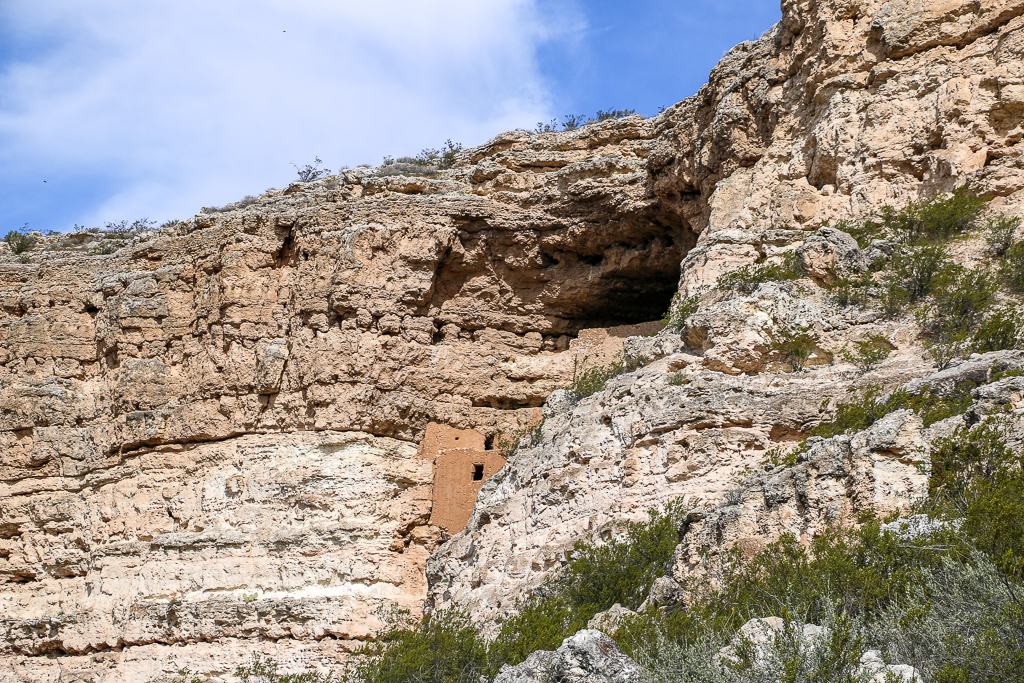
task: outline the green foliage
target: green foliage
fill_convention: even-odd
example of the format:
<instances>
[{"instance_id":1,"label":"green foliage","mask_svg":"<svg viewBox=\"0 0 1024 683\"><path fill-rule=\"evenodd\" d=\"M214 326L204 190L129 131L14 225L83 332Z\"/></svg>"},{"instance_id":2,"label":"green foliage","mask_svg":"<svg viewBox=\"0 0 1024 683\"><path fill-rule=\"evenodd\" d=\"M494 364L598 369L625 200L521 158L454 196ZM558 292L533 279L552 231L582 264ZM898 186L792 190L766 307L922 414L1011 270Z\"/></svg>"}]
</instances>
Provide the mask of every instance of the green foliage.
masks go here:
<instances>
[{"instance_id":1,"label":"green foliage","mask_svg":"<svg viewBox=\"0 0 1024 683\"><path fill-rule=\"evenodd\" d=\"M971 338L970 351L977 353L1020 348L1024 339L1024 313L1011 307L1004 307L995 310L981 323Z\"/></svg>"},{"instance_id":2,"label":"green foliage","mask_svg":"<svg viewBox=\"0 0 1024 683\"><path fill-rule=\"evenodd\" d=\"M32 237L19 231L14 230L7 233L4 239L10 248L13 254L20 255L32 250L36 244L36 240Z\"/></svg>"},{"instance_id":3,"label":"green foliage","mask_svg":"<svg viewBox=\"0 0 1024 683\"><path fill-rule=\"evenodd\" d=\"M796 372L802 371L816 348L816 338L805 330L793 332L783 329L777 335L770 345L771 350L777 354L782 362L787 364Z\"/></svg>"},{"instance_id":4,"label":"green foliage","mask_svg":"<svg viewBox=\"0 0 1024 683\"><path fill-rule=\"evenodd\" d=\"M283 674L278 672L279 666L277 661L272 658L263 656L257 653L253 653L249 663L236 668L234 673L237 678L244 683L299 683L330 683L336 680L333 674L324 675L316 671L306 671L296 674Z\"/></svg>"},{"instance_id":5,"label":"green foliage","mask_svg":"<svg viewBox=\"0 0 1024 683\"><path fill-rule=\"evenodd\" d=\"M934 532L914 538L884 531L879 520L866 518L857 529L829 529L806 545L787 535L752 556L736 548L726 554L716 572L719 582L707 580L693 585L686 613L650 613L627 624L620 642L649 668L648 681L672 682L852 681L858 659L866 649L879 649L888 660L915 666L927 681L962 682L1019 680L1024 665L1024 519L1024 453L1007 447L1000 423L991 419L972 428L964 427L936 444L925 511L961 521L936 526ZM750 643L733 638L737 628L751 618L769 615L782 616L786 625L755 654ZM805 623L825 625L828 635L811 645L797 637ZM733 640L725 658L718 654Z\"/></svg>"},{"instance_id":6,"label":"green foliage","mask_svg":"<svg viewBox=\"0 0 1024 683\"><path fill-rule=\"evenodd\" d=\"M258 598L258 593L255 592L251 594L243 594L243 599L245 603L250 603L254 601Z\"/></svg>"},{"instance_id":7,"label":"green foliage","mask_svg":"<svg viewBox=\"0 0 1024 683\"><path fill-rule=\"evenodd\" d=\"M668 384L672 386L683 386L689 384L691 380L681 371L670 374L668 381Z\"/></svg>"},{"instance_id":8,"label":"green foliage","mask_svg":"<svg viewBox=\"0 0 1024 683\"><path fill-rule=\"evenodd\" d=\"M699 310L701 299L699 294L688 296L683 296L677 291L673 296L668 309L663 316L662 320L668 328L678 332L685 330L687 319Z\"/></svg>"},{"instance_id":9,"label":"green foliage","mask_svg":"<svg viewBox=\"0 0 1024 683\"><path fill-rule=\"evenodd\" d=\"M914 244L939 240L945 240L967 231L985 208L985 200L964 187L948 196L912 201L899 211L890 206L883 207L880 212L880 226L885 233L903 244Z\"/></svg>"},{"instance_id":10,"label":"green foliage","mask_svg":"<svg viewBox=\"0 0 1024 683\"><path fill-rule=\"evenodd\" d=\"M1024 242L1018 242L1008 249L1003 260L1000 265L1000 274L1005 283L1014 291L1020 293L1024 293Z\"/></svg>"},{"instance_id":11,"label":"green foliage","mask_svg":"<svg viewBox=\"0 0 1024 683\"><path fill-rule=\"evenodd\" d=\"M980 324L985 313L995 302L996 285L985 271L980 269L968 269L952 264L941 273L934 291L932 303L922 311L921 318L926 332L939 336L951 336L958 333L968 334Z\"/></svg>"},{"instance_id":12,"label":"green foliage","mask_svg":"<svg viewBox=\"0 0 1024 683\"><path fill-rule=\"evenodd\" d=\"M326 168L321 168L322 161L319 157L315 157L313 164L307 164L301 168L292 162L292 166L296 169L299 182L305 183L314 181L330 174L330 169Z\"/></svg>"},{"instance_id":13,"label":"green foliage","mask_svg":"<svg viewBox=\"0 0 1024 683\"><path fill-rule=\"evenodd\" d=\"M498 451L503 459L508 460L514 454L523 438L531 433L532 428L522 428L506 432L502 432L498 438Z\"/></svg>"},{"instance_id":14,"label":"green foliage","mask_svg":"<svg viewBox=\"0 0 1024 683\"><path fill-rule=\"evenodd\" d=\"M572 384L568 387L568 391L578 400L592 395L604 389L608 380L622 373L627 369L624 359L617 360L606 366L584 367L588 358L584 357L581 361L578 357L574 360L574 371Z\"/></svg>"},{"instance_id":15,"label":"green foliage","mask_svg":"<svg viewBox=\"0 0 1024 683\"><path fill-rule=\"evenodd\" d=\"M1024 475L1022 471L1024 452L1015 452L1006 446L1004 429L991 418L980 425L960 428L950 437L936 441L929 486L931 509L963 518L964 529L974 540L978 547L989 555L1001 571L1018 579L1024 578Z\"/></svg>"},{"instance_id":16,"label":"green foliage","mask_svg":"<svg viewBox=\"0 0 1024 683\"><path fill-rule=\"evenodd\" d=\"M902 292L893 298L913 304L932 294L940 283L943 271L950 267L951 262L947 248L939 246L930 246L918 249L902 250L895 255L891 263L891 270L885 280L886 290L897 290Z\"/></svg>"},{"instance_id":17,"label":"green foliage","mask_svg":"<svg viewBox=\"0 0 1024 683\"><path fill-rule=\"evenodd\" d=\"M455 143L451 139L447 139L440 149L427 148L423 149L419 155L413 160L420 165L427 166L434 166L440 169L450 169L454 164L457 154L464 150L462 143Z\"/></svg>"},{"instance_id":18,"label":"green foliage","mask_svg":"<svg viewBox=\"0 0 1024 683\"><path fill-rule=\"evenodd\" d=\"M175 678L172 681L172 683L202 683L204 682L187 667L184 667L177 670Z\"/></svg>"},{"instance_id":19,"label":"green foliage","mask_svg":"<svg viewBox=\"0 0 1024 683\"><path fill-rule=\"evenodd\" d=\"M841 278L829 286L832 302L838 306L845 307L863 305L868 299L868 292L875 284L871 274L867 272L856 278Z\"/></svg>"},{"instance_id":20,"label":"green foliage","mask_svg":"<svg viewBox=\"0 0 1024 683\"><path fill-rule=\"evenodd\" d=\"M755 291L761 284L771 281L778 281L795 280L801 278L804 274L794 253L790 252L785 254L781 263L777 262L747 265L730 272L720 278L716 284L716 289L723 291L736 292L743 294L749 294Z\"/></svg>"},{"instance_id":21,"label":"green foliage","mask_svg":"<svg viewBox=\"0 0 1024 683\"><path fill-rule=\"evenodd\" d=\"M890 355L895 348L891 342L885 337L880 335L870 335L867 340L855 342L853 351L846 350L842 351L842 359L854 365L863 373L873 370Z\"/></svg>"},{"instance_id":22,"label":"green foliage","mask_svg":"<svg viewBox=\"0 0 1024 683\"><path fill-rule=\"evenodd\" d=\"M967 382L958 386L947 396L934 395L925 388L915 395L901 388L884 396L882 388L876 385L869 385L860 400L840 404L836 408L835 416L831 420L820 423L811 431L811 435L827 438L840 434L865 429L892 412L903 409L910 409L919 414L926 426L955 415L962 414L973 402L970 392L976 387L973 383Z\"/></svg>"},{"instance_id":23,"label":"green foliage","mask_svg":"<svg viewBox=\"0 0 1024 683\"><path fill-rule=\"evenodd\" d=\"M355 666L353 673L355 679L365 683L406 683L410 681L425 683L478 683L479 677L488 671L487 647L466 613L456 609L447 609L417 620L411 618L408 611L396 610L385 616L389 623L376 637L376 642L365 647L360 653L368 656Z\"/></svg>"},{"instance_id":24,"label":"green foliage","mask_svg":"<svg viewBox=\"0 0 1024 683\"><path fill-rule=\"evenodd\" d=\"M354 677L364 683L404 683L408 681L423 681L427 683L477 683L480 676L492 676L506 663L517 664L537 649L555 650L564 639L584 627L594 615L618 603L634 608L643 600L655 578L667 573L678 540L676 530L682 515L682 504L676 502L662 512L650 511L645 522L628 522L605 541L596 538L576 542L563 566L518 606L517 614L505 621L495 639L488 645L474 627L465 613L455 609L443 610L417 622L406 611L387 614L388 626L376 636L376 644L365 649L366 659L355 667Z\"/></svg>"},{"instance_id":25,"label":"green foliage","mask_svg":"<svg viewBox=\"0 0 1024 683\"><path fill-rule=\"evenodd\" d=\"M665 511L649 510L646 522L626 522L619 538L613 537L603 544L587 541L577 542L556 581L557 591L576 609L596 613L618 603L633 610L642 603L654 579L668 572L677 541L676 530L684 511L680 501L669 505Z\"/></svg>"},{"instance_id":26,"label":"green foliage","mask_svg":"<svg viewBox=\"0 0 1024 683\"><path fill-rule=\"evenodd\" d=\"M597 122L626 117L637 114L634 109L622 109L620 110L612 109L606 110L598 110L595 115L587 122Z\"/></svg>"},{"instance_id":27,"label":"green foliage","mask_svg":"<svg viewBox=\"0 0 1024 683\"><path fill-rule=\"evenodd\" d=\"M1000 258L1004 256L1014 243L1014 237L1022 222L1021 217L1009 217L1001 215L988 219L986 227L986 241L990 251L995 257Z\"/></svg>"},{"instance_id":28,"label":"green foliage","mask_svg":"<svg viewBox=\"0 0 1024 683\"><path fill-rule=\"evenodd\" d=\"M807 443L804 441L794 448L788 448L781 446L772 449L766 452L765 457L765 462L776 467L780 466L789 468L794 466L798 463L798 459L800 455L808 450Z\"/></svg>"}]
</instances>

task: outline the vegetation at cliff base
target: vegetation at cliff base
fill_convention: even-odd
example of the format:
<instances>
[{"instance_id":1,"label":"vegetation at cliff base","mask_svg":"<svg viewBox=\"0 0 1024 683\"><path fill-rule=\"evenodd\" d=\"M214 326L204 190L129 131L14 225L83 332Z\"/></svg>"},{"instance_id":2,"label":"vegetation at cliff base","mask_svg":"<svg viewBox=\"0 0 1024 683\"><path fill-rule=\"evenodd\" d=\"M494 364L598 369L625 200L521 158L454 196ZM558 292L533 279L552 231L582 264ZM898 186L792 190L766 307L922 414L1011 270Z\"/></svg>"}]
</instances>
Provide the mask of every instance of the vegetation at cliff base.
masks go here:
<instances>
[{"instance_id":1,"label":"vegetation at cliff base","mask_svg":"<svg viewBox=\"0 0 1024 683\"><path fill-rule=\"evenodd\" d=\"M476 629L466 613L455 608L442 610L420 620L410 619L407 613L396 612L389 615L390 625L378 635L377 642L365 649L367 656L354 670L353 677L365 683L403 683L407 681L477 683L480 675L492 676L505 664L518 664L535 650L555 650L565 638L582 629L593 616L617 603L635 609L643 600L655 578L668 572L677 540L676 529L682 517L683 505L677 501L661 511L650 510L645 521L629 522L594 537L576 542L562 567L518 605L518 613L503 623L495 638L489 643Z\"/></svg>"},{"instance_id":2,"label":"vegetation at cliff base","mask_svg":"<svg viewBox=\"0 0 1024 683\"><path fill-rule=\"evenodd\" d=\"M715 571L687 586L689 602L623 618L614 636L626 652L645 665L647 680L665 683L750 683L767 680L818 681L858 681L856 673L867 650L879 651L888 660L915 666L928 683L1011 680L1024 664L1024 479L1022 454L1007 447L999 421L991 419L973 427L963 427L936 444L935 466L929 476L929 497L918 509L933 516L929 530L915 534L867 515L856 528L831 527L807 544L788 534L753 554L736 546L715 560ZM533 651L557 649L564 638L585 627L592 616L616 604L636 610L655 579L671 567L683 507L678 504L663 512L652 511L646 521L630 523L604 542L600 537L578 542L562 567L518 605L517 614L503 623L492 641L483 637L465 612L449 608L418 621L399 615L382 634L350 676L367 683L478 683L480 676L493 677L503 664L521 663ZM752 618L780 616L786 625L759 652L736 640L737 629ZM802 633L803 625L814 623L825 636L809 644Z\"/></svg>"}]
</instances>

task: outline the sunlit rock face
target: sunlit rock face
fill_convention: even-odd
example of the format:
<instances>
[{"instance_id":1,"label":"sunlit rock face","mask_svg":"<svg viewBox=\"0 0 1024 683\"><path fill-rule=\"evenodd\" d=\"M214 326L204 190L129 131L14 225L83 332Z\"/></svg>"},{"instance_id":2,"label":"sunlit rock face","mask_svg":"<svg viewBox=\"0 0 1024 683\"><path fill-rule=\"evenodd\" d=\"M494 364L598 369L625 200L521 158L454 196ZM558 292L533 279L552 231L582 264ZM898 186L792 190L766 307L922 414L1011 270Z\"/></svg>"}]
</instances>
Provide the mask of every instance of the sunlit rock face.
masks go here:
<instances>
[{"instance_id":1,"label":"sunlit rock face","mask_svg":"<svg viewBox=\"0 0 1024 683\"><path fill-rule=\"evenodd\" d=\"M766 450L805 433L822 416L823 404L868 381L895 385L931 371L910 320L883 321L855 309L838 309L820 287L836 259L855 270L862 262L845 241L818 228L878 206L967 184L994 197L992 208L1019 213L1024 183L1020 142L1024 134L1024 2L937 3L822 0L784 3L781 24L728 52L701 92L651 119L628 117L552 134L508 133L461 154L452 169L427 176L389 175L389 169L355 169L197 216L134 239L110 256L88 254L89 237L46 240L23 261L6 253L0 263L0 614L0 681L167 680L182 665L220 681L256 650L296 668L336 664L378 628L377 607L461 604L482 619L496 617L558 565L575 538L683 494L714 504L735 487L733 475L762 465ZM447 541L434 489L435 463L419 449L429 424L475 432L485 440L538 423L547 397L571 383L583 357L607 362L610 333L579 333L658 320L675 292L697 294L731 269L804 247L805 261L822 271L821 282L773 285L743 297L705 299L683 338L671 331L623 340L626 352L648 364L583 401L564 400L495 476L484 482L466 529ZM884 333L898 349L878 374L861 377L828 363L847 342ZM780 330L807 325L820 346L803 373L775 374L770 345ZM893 483L884 500L900 500L918 484L879 464Z\"/></svg>"}]
</instances>

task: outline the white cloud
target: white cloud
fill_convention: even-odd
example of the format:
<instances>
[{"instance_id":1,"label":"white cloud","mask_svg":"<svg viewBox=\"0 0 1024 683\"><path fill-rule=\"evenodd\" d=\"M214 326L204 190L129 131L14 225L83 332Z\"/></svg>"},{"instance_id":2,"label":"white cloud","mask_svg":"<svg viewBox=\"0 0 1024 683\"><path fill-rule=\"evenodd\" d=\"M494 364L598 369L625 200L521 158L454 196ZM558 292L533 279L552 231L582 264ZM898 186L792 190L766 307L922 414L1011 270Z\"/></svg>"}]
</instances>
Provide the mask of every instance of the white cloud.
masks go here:
<instances>
[{"instance_id":1,"label":"white cloud","mask_svg":"<svg viewBox=\"0 0 1024 683\"><path fill-rule=\"evenodd\" d=\"M81 218L93 222L146 215L159 219L189 215L202 205L221 204L293 178L290 161L302 165L318 154L329 167L379 162L383 155L411 154L449 138L476 145L500 131L547 118L551 107L534 57L537 44L559 29L543 19L532 0L176 0L96 0L6 0L0 16L25 42L44 46L7 64L0 76L0 160L10 173L112 177L115 191Z\"/></svg>"}]
</instances>

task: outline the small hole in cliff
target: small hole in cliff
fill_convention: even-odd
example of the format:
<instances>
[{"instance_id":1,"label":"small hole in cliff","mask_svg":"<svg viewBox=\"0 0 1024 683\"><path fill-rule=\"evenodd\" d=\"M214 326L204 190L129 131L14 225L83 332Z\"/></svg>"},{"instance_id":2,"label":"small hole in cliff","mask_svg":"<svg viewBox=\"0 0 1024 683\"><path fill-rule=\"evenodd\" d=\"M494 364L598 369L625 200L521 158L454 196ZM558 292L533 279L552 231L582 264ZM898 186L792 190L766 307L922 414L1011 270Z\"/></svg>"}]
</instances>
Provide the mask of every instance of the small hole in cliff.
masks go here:
<instances>
[{"instance_id":1,"label":"small hole in cliff","mask_svg":"<svg viewBox=\"0 0 1024 683\"><path fill-rule=\"evenodd\" d=\"M474 464L473 481L481 481L483 478L483 472L484 468L483 464Z\"/></svg>"},{"instance_id":2,"label":"small hole in cliff","mask_svg":"<svg viewBox=\"0 0 1024 683\"><path fill-rule=\"evenodd\" d=\"M485 439L485 450L493 450L494 444L495 434L489 434Z\"/></svg>"}]
</instances>

